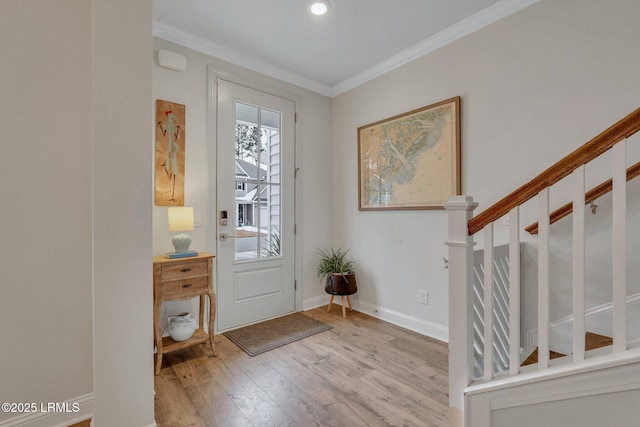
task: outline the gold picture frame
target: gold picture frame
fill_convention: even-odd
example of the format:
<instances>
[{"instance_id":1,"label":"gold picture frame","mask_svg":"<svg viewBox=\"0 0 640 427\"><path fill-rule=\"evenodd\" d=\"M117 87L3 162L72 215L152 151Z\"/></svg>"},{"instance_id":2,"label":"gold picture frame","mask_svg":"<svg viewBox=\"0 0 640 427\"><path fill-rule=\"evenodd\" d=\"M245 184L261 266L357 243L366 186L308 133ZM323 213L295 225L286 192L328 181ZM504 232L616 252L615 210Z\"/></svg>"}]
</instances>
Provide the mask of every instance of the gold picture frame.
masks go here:
<instances>
[{"instance_id":1,"label":"gold picture frame","mask_svg":"<svg viewBox=\"0 0 640 427\"><path fill-rule=\"evenodd\" d=\"M455 97L358 128L358 186L359 210L422 209L441 209L450 196L461 194L461 174L460 97Z\"/></svg>"}]
</instances>

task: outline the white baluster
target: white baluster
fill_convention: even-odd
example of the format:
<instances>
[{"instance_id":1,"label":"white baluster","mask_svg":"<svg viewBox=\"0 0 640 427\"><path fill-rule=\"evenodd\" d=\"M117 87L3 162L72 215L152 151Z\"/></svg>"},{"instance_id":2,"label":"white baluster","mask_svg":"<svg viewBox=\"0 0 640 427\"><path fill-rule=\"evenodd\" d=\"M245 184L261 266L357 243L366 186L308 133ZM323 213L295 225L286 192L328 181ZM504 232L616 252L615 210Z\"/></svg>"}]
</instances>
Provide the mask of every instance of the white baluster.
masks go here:
<instances>
[{"instance_id":1,"label":"white baluster","mask_svg":"<svg viewBox=\"0 0 640 427\"><path fill-rule=\"evenodd\" d=\"M519 371L520 359L520 267L519 206L510 211L509 216L510 231L509 254L509 311L510 371L510 375L517 375Z\"/></svg>"},{"instance_id":2,"label":"white baluster","mask_svg":"<svg viewBox=\"0 0 640 427\"><path fill-rule=\"evenodd\" d=\"M573 331L573 361L575 362L584 360L585 354L585 245L585 166L581 165L573 173L574 184L573 191L573 314L574 318Z\"/></svg>"},{"instance_id":3,"label":"white baluster","mask_svg":"<svg viewBox=\"0 0 640 427\"><path fill-rule=\"evenodd\" d=\"M494 307L493 300L494 274L494 254L493 231L493 223L489 223L483 230L484 234L484 353L484 380L490 380L493 376L493 317Z\"/></svg>"},{"instance_id":4,"label":"white baluster","mask_svg":"<svg viewBox=\"0 0 640 427\"><path fill-rule=\"evenodd\" d=\"M538 269L538 369L546 369L549 365L549 259L549 189L547 187L538 194L539 210Z\"/></svg>"},{"instance_id":5,"label":"white baluster","mask_svg":"<svg viewBox=\"0 0 640 427\"><path fill-rule=\"evenodd\" d=\"M613 165L612 179L613 183L612 195L613 199L612 228L612 253L613 307L613 352L620 352L625 351L627 346L626 327L626 186L626 139L615 145L612 149Z\"/></svg>"}]
</instances>

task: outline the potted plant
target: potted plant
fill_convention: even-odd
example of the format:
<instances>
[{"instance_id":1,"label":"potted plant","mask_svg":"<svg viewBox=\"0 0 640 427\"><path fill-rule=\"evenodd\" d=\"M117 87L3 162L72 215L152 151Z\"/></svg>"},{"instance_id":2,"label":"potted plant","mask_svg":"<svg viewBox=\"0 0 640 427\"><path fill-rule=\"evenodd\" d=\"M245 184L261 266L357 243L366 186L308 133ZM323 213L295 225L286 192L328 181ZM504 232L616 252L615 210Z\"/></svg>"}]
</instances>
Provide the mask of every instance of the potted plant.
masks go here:
<instances>
[{"instance_id":1,"label":"potted plant","mask_svg":"<svg viewBox=\"0 0 640 427\"><path fill-rule=\"evenodd\" d=\"M325 291L332 295L351 295L357 292L357 286L356 277L353 270L354 262L347 259L348 249L344 250L340 248L336 250L332 249L328 250L319 249L320 258L317 273L321 280L321 282L326 280L325 285Z\"/></svg>"}]
</instances>

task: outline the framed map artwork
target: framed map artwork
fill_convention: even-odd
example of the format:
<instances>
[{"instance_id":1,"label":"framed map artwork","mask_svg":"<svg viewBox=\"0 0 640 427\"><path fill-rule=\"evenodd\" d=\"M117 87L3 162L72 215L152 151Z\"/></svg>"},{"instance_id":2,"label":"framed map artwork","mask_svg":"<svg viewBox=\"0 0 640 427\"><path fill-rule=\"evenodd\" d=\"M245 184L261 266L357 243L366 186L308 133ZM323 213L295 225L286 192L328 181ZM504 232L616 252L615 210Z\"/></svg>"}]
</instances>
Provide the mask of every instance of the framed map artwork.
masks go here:
<instances>
[{"instance_id":1,"label":"framed map artwork","mask_svg":"<svg viewBox=\"0 0 640 427\"><path fill-rule=\"evenodd\" d=\"M359 210L408 209L441 209L450 196L460 195L461 185L460 162L460 97L455 97L434 104L358 128L358 148Z\"/></svg>"}]
</instances>

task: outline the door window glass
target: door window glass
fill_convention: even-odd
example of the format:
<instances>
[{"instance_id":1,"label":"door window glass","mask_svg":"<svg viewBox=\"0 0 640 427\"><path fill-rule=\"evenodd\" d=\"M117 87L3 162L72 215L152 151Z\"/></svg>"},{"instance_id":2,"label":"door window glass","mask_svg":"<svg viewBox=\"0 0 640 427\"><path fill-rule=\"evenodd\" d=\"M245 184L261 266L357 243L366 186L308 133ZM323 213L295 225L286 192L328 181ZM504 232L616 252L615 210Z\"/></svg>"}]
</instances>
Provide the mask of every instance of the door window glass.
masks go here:
<instances>
[{"instance_id":1,"label":"door window glass","mask_svg":"<svg viewBox=\"0 0 640 427\"><path fill-rule=\"evenodd\" d=\"M235 156L235 187L236 221L235 260L254 260L281 256L282 252L280 245L281 216L280 183L281 166L280 158L281 113L236 101Z\"/></svg>"}]
</instances>

